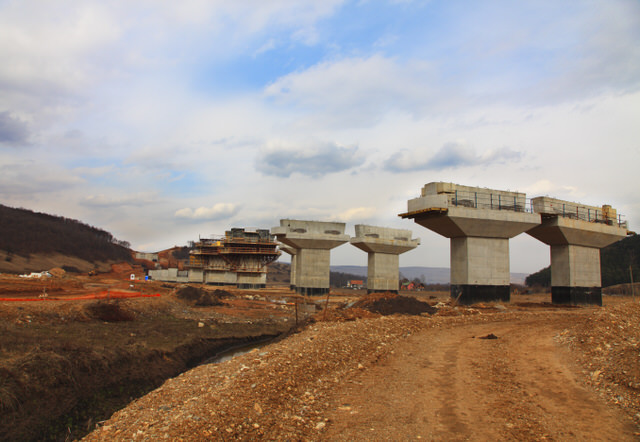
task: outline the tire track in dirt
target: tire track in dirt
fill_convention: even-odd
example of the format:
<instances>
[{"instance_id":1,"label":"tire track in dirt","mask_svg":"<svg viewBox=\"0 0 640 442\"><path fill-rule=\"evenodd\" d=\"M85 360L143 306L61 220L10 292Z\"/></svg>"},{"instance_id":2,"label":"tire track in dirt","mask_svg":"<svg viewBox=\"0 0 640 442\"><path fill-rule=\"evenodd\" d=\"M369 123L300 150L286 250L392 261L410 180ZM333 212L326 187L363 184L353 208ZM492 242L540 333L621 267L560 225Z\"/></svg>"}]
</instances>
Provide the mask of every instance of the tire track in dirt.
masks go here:
<instances>
[{"instance_id":1,"label":"tire track in dirt","mask_svg":"<svg viewBox=\"0 0 640 442\"><path fill-rule=\"evenodd\" d=\"M425 330L407 338L397 347L392 355L359 375L333 398L333 411L328 414L329 424L322 438L326 440L541 440L634 440L635 426L617 409L609 406L579 383L568 351L554 342L554 336L564 329L574 313L532 313L524 317L489 323L475 322ZM497 335L499 340L478 339L490 333Z\"/></svg>"}]
</instances>

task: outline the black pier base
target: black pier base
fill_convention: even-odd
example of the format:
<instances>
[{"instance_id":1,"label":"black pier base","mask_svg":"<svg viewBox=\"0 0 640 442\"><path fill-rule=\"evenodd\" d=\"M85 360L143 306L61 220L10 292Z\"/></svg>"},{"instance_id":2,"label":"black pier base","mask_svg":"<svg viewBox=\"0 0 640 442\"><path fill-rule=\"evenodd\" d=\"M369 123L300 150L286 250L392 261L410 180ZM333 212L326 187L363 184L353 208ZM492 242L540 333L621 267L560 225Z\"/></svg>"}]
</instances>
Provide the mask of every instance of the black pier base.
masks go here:
<instances>
[{"instance_id":1,"label":"black pier base","mask_svg":"<svg viewBox=\"0 0 640 442\"><path fill-rule=\"evenodd\" d=\"M585 305L595 305L602 306L602 287L558 287L552 286L552 304Z\"/></svg>"},{"instance_id":2,"label":"black pier base","mask_svg":"<svg viewBox=\"0 0 640 442\"><path fill-rule=\"evenodd\" d=\"M330 289L329 288L307 287L296 287L296 292L302 295L307 296L315 296L324 295L328 293L329 293Z\"/></svg>"},{"instance_id":3,"label":"black pier base","mask_svg":"<svg viewBox=\"0 0 640 442\"><path fill-rule=\"evenodd\" d=\"M259 289L266 288L266 284L260 284L242 283L238 283L237 286L238 289Z\"/></svg>"},{"instance_id":4,"label":"black pier base","mask_svg":"<svg viewBox=\"0 0 640 442\"><path fill-rule=\"evenodd\" d=\"M510 286L508 285L503 286L499 285L451 285L450 291L452 299L463 305L469 305L481 302L502 302L506 303L510 302Z\"/></svg>"}]
</instances>

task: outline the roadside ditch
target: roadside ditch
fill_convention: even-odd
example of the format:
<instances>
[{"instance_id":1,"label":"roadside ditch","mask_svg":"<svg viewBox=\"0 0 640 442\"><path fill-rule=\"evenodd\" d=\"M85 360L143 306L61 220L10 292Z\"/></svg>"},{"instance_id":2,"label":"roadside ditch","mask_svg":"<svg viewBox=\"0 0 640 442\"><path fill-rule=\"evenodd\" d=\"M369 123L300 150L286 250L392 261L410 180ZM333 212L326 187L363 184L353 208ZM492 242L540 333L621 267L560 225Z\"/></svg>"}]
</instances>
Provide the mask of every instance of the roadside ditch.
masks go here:
<instances>
[{"instance_id":1,"label":"roadside ditch","mask_svg":"<svg viewBox=\"0 0 640 442\"><path fill-rule=\"evenodd\" d=\"M177 317L168 312L134 313L120 305L121 311L115 311L112 306L89 304L83 309L90 316L66 317L62 322L59 317L30 315L0 324L0 440L42 440L61 441L81 438L114 412L159 386L165 381L231 349L240 351L242 347L270 340L288 331L291 324L267 319L236 323L210 321L202 325L197 321ZM102 314L102 320L94 319Z\"/></svg>"}]
</instances>

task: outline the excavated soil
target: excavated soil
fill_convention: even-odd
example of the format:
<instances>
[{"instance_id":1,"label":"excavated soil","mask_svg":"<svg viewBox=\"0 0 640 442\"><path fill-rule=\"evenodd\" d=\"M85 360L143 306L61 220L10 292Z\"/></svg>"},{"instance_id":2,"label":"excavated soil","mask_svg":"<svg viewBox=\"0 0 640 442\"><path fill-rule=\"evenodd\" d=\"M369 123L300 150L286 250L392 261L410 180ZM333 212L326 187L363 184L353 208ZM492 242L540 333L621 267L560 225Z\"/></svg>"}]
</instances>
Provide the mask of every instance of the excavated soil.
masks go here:
<instances>
[{"instance_id":1,"label":"excavated soil","mask_svg":"<svg viewBox=\"0 0 640 442\"><path fill-rule=\"evenodd\" d=\"M253 300L253 295L235 291L222 293L196 288L201 295L195 300L208 305L195 307L193 301L186 302L174 293L180 286L169 284L134 282L133 289L129 280L131 266L118 272L92 277L66 275L52 278L34 279L0 276L0 298L13 300L0 303L0 440L63 440L82 436L117 410L171 378L228 348L281 334L288 331L295 323L292 308L285 304L276 304L265 299ZM97 293L113 293L122 288L151 297L124 299L86 299ZM225 300L223 307L211 306L222 294Z\"/></svg>"},{"instance_id":2,"label":"excavated soil","mask_svg":"<svg viewBox=\"0 0 640 442\"><path fill-rule=\"evenodd\" d=\"M336 292L329 298L313 298L316 306L330 305L307 320L305 312L316 308L295 307L300 298L282 286L255 291L228 289L228 296L199 286L190 299L178 298L179 285L135 282L132 289L128 280L130 268L97 277L68 275L39 282L0 277L0 297L5 287L12 297L31 299L53 291L57 301L0 302L0 440L63 440L86 436L87 440L491 440L638 440L640 433L640 372L640 307L623 298L605 297L604 308L553 306L546 295L513 296L511 304L484 303L468 307L452 305L446 293L416 292L402 296ZM225 347L289 330L298 322L289 336L221 364L197 364ZM118 288L161 296L121 300L73 300L79 296ZM223 305L195 307L204 294Z\"/></svg>"},{"instance_id":3,"label":"excavated soil","mask_svg":"<svg viewBox=\"0 0 640 442\"><path fill-rule=\"evenodd\" d=\"M159 388L120 411L85 439L99 440L418 440L638 440L640 412L637 402L637 375L640 308L629 303L606 299L604 308L513 307L509 304L460 307L441 302L433 304L447 315L397 315L349 319L321 321L321 313L314 316L317 321L290 337L218 365L204 365L168 381Z\"/></svg>"}]
</instances>

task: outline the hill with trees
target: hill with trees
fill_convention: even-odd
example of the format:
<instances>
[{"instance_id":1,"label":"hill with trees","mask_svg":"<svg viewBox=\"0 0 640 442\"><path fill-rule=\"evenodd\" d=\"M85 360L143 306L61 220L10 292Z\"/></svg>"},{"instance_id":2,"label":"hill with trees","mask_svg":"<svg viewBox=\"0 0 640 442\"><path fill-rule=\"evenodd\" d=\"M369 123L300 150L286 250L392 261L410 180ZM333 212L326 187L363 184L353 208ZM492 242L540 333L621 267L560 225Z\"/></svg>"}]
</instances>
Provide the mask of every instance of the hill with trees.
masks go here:
<instances>
[{"instance_id":1,"label":"hill with trees","mask_svg":"<svg viewBox=\"0 0 640 442\"><path fill-rule=\"evenodd\" d=\"M38 256L48 255L63 256L90 263L102 262L131 261L131 253L128 242L118 240L110 233L98 228L90 226L74 219L30 211L26 209L8 207L0 204L0 249L3 257L0 263L0 271L23 271L15 268L16 262L28 262Z\"/></svg>"},{"instance_id":2,"label":"hill with trees","mask_svg":"<svg viewBox=\"0 0 640 442\"><path fill-rule=\"evenodd\" d=\"M637 283L636 278L640 279L640 235L633 235L625 238L617 242L606 247L601 250L601 267L602 285L603 287L630 282L630 278L629 267L632 267L634 279ZM525 280L526 286L538 286L547 287L551 285L551 272L550 267L545 267L539 271L528 276Z\"/></svg>"}]
</instances>

